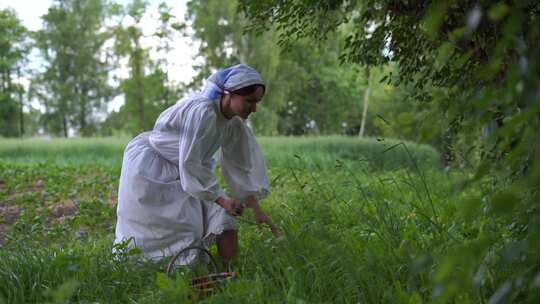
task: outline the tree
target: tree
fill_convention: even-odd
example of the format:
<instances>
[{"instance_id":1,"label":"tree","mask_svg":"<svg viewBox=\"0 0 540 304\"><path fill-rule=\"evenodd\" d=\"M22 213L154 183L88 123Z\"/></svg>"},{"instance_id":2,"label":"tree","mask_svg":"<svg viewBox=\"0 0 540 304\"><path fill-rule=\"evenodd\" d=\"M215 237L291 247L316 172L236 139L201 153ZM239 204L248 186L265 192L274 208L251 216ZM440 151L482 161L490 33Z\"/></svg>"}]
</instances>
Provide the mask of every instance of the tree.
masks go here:
<instances>
[{"instance_id":1,"label":"tree","mask_svg":"<svg viewBox=\"0 0 540 304\"><path fill-rule=\"evenodd\" d=\"M94 112L107 102L113 94L113 90L108 84L108 79L111 68L108 62L104 47L105 42L111 37L103 27L108 8L103 0L56 0L55 4L50 7L47 14L43 16L45 28L36 33L36 44L46 63L45 71L38 77L34 79L33 88L34 92L42 92L36 95L41 97L46 110L45 117L49 131L56 134L60 133L64 136L68 137L68 130L73 127L83 136L91 135L94 131L92 116Z\"/></svg>"},{"instance_id":2,"label":"tree","mask_svg":"<svg viewBox=\"0 0 540 304\"><path fill-rule=\"evenodd\" d=\"M147 10L148 2L139 0L134 0L124 8L119 6L117 8L120 19L114 29L116 53L120 58L128 58L129 77L121 80L120 87L121 92L124 93L125 101L119 112L109 117L104 124L104 132L109 133L114 129L121 128L133 135L152 128L155 120L161 111L171 105L178 99L181 90L169 81L167 63L164 58L153 59L149 55L154 51L159 54L166 53L172 49L170 45L172 36L178 31L182 29L182 25L174 21L174 16L170 14L170 8L164 3L159 5L158 9L160 25L151 36L158 39L158 45L154 49L143 46L143 39L146 38L141 25L141 21ZM133 24L126 26L122 23L126 17L132 20ZM122 123L110 121L109 119L122 120Z\"/></svg>"},{"instance_id":3,"label":"tree","mask_svg":"<svg viewBox=\"0 0 540 304\"><path fill-rule=\"evenodd\" d=\"M23 97L23 87L21 83L21 70L29 50L27 29L22 25L20 21L12 10L7 9L5 10L0 10L0 116L2 119L2 124L0 128L0 136L24 136L24 125L23 110L24 106Z\"/></svg>"},{"instance_id":4,"label":"tree","mask_svg":"<svg viewBox=\"0 0 540 304\"><path fill-rule=\"evenodd\" d=\"M277 35L274 28L260 35L243 32L248 20L238 9L238 1L205 1L188 1L188 19L194 31L194 36L199 42L199 55L204 59L204 64L198 67L198 73L191 87L198 88L203 80L214 70L238 63L247 63L260 71L267 85L264 101L258 107L258 112L250 121L256 133L268 135L278 134L341 133L350 108L361 99L362 91L357 88L360 76L355 67L338 66L339 42L335 39L336 45L323 46L307 42L295 42L286 53L281 52L279 46L274 43Z\"/></svg>"},{"instance_id":5,"label":"tree","mask_svg":"<svg viewBox=\"0 0 540 304\"><path fill-rule=\"evenodd\" d=\"M364 133L365 127L366 118L368 110L370 93L371 92L371 88L373 81L372 73L371 69L368 69L367 75L368 81L368 85L366 91L365 89L363 104L363 108L361 125L359 133L359 137L363 137Z\"/></svg>"},{"instance_id":6,"label":"tree","mask_svg":"<svg viewBox=\"0 0 540 304\"><path fill-rule=\"evenodd\" d=\"M540 34L537 29L539 6L535 1L520 1L514 4L496 3L489 1L386 1L372 0L364 2L334 1L269 1L257 2L242 1L242 9L252 21L250 29L261 32L276 25L281 28L280 43L286 47L301 37L309 37L318 40L328 37L328 33L337 32L343 24L351 28L346 38L342 57L344 61L366 65L382 65L391 61L397 63L400 69L399 73L386 77L385 81L396 85L412 83L415 97L420 100L433 100L429 90L434 87L448 88L449 98L441 101L447 107L441 110L450 113L447 120L448 128L457 122L461 125L477 122L476 129L481 128L486 120L494 119L503 112L507 119L521 119L523 110L537 111L532 105L535 99L531 93L535 91L538 65L536 61ZM529 118L535 121L524 120L519 124L525 127L511 137L524 135L530 122L535 124L537 115L532 113ZM519 93L506 89L520 83L523 88ZM472 105L470 99L483 99L479 106ZM504 98L495 98L501 95L501 90L505 91ZM500 143L509 141L500 139Z\"/></svg>"},{"instance_id":7,"label":"tree","mask_svg":"<svg viewBox=\"0 0 540 304\"><path fill-rule=\"evenodd\" d=\"M150 125L145 120L145 89L144 82L146 61L148 60L148 50L141 47L141 38L143 34L139 24L143 16L147 6L147 1L136 0L127 6L127 14L134 20L135 24L124 28L120 25L116 30L116 49L119 55L127 55L129 59L130 78L124 81L121 86L125 96L125 104L128 111L137 114L138 122L135 132L139 132L149 129Z\"/></svg>"}]
</instances>

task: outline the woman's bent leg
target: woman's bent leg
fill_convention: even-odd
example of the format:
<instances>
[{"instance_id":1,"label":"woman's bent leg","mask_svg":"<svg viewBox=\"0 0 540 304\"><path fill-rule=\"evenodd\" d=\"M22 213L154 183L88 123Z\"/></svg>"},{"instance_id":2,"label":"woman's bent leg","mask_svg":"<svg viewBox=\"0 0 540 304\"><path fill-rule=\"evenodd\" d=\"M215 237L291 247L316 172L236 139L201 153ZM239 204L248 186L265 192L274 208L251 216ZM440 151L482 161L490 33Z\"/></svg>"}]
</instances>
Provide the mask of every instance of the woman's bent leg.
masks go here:
<instances>
[{"instance_id":1,"label":"woman's bent leg","mask_svg":"<svg viewBox=\"0 0 540 304\"><path fill-rule=\"evenodd\" d=\"M237 230L226 230L221 234L216 237L216 242L218 250L218 253L222 260L224 264L225 270L230 270L232 264L236 262L236 257L237 259L239 249L238 240L238 235Z\"/></svg>"}]
</instances>

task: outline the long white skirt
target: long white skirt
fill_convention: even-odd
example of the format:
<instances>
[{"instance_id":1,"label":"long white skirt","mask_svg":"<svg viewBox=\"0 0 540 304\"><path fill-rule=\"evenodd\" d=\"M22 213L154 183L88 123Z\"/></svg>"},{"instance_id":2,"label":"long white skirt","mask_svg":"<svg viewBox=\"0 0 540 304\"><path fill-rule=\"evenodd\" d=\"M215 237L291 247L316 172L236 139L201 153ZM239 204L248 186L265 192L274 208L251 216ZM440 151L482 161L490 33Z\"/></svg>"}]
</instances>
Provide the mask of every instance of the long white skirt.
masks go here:
<instances>
[{"instance_id":1,"label":"long white skirt","mask_svg":"<svg viewBox=\"0 0 540 304\"><path fill-rule=\"evenodd\" d=\"M179 181L179 174L177 166L160 156L151 146L148 139L149 131L132 139L125 149L120 178L117 212L117 220L115 244L131 239L128 248L136 247L141 249L143 257L151 259L159 259L173 255L188 246L195 245L206 247L214 240L215 236L220 234L225 230L236 230L238 226L235 219L226 213L224 209L214 202L201 201L184 192ZM195 250L191 250L177 260L178 264L185 265L194 263L201 253Z\"/></svg>"}]
</instances>

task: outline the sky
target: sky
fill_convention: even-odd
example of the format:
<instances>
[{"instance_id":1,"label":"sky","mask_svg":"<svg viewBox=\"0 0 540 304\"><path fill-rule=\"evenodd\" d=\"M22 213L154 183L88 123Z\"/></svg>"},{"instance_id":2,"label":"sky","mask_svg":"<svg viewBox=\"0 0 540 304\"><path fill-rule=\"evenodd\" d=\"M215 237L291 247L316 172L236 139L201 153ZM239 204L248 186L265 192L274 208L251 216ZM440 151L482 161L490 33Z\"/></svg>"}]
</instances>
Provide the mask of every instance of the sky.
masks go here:
<instances>
[{"instance_id":1,"label":"sky","mask_svg":"<svg viewBox=\"0 0 540 304\"><path fill-rule=\"evenodd\" d=\"M174 49L165 55L169 65L168 70L171 81L176 82L187 82L193 77L195 72L192 68L199 59L195 59L197 46L188 38L177 35L174 39L173 45ZM24 26L33 31L38 30L42 28L42 23L41 16L47 13L48 7L54 2L51 0L0 0L0 9L12 8L17 14ZM149 4L146 14L141 22L142 28L148 30L144 32L146 37L143 41L143 46L148 47L156 44L156 40L151 37L151 32L158 27L157 19L158 14L157 10L158 6L161 2L166 2L167 5L172 8L171 14L175 16L179 20L183 21L186 10L186 4L187 0L146 0ZM117 111L124 102L123 96L118 96L108 105L108 111ZM34 68L40 66L41 59L35 53L30 56L30 66ZM123 77L127 76L127 69L118 71L118 76ZM114 2L125 5L130 2L129 0L117 0ZM39 108L39 104L34 101L33 106ZM23 84L28 85L29 81L24 79ZM126 26L131 21L125 18Z\"/></svg>"}]
</instances>

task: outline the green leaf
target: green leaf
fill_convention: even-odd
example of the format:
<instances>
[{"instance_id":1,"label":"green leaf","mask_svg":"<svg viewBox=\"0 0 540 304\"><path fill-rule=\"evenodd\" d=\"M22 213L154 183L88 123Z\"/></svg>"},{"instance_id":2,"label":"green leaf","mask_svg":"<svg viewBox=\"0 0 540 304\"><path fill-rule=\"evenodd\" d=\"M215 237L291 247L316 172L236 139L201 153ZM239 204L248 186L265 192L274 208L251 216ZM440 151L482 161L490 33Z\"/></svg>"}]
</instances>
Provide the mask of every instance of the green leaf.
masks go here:
<instances>
[{"instance_id":1,"label":"green leaf","mask_svg":"<svg viewBox=\"0 0 540 304\"><path fill-rule=\"evenodd\" d=\"M156 276L156 284L159 289L163 290L169 288L170 288L172 280L164 273L157 273Z\"/></svg>"},{"instance_id":2,"label":"green leaf","mask_svg":"<svg viewBox=\"0 0 540 304\"><path fill-rule=\"evenodd\" d=\"M540 178L540 159L539 157L535 157L533 163L531 173L531 181L538 181Z\"/></svg>"},{"instance_id":3,"label":"green leaf","mask_svg":"<svg viewBox=\"0 0 540 304\"><path fill-rule=\"evenodd\" d=\"M466 32L466 28L464 27L460 27L453 30L449 33L449 40L453 42L455 42L461 38L465 33Z\"/></svg>"},{"instance_id":4,"label":"green leaf","mask_svg":"<svg viewBox=\"0 0 540 304\"><path fill-rule=\"evenodd\" d=\"M452 271L455 267L455 257L448 257L441 263L440 263L434 278L435 282L440 282L444 281L447 277L451 275Z\"/></svg>"},{"instance_id":5,"label":"green leaf","mask_svg":"<svg viewBox=\"0 0 540 304\"><path fill-rule=\"evenodd\" d=\"M514 208L519 201L519 197L511 191L503 191L505 192L500 192L494 195L491 200L492 207L492 211L496 214L500 215L504 215L512 212Z\"/></svg>"},{"instance_id":6,"label":"green leaf","mask_svg":"<svg viewBox=\"0 0 540 304\"><path fill-rule=\"evenodd\" d=\"M420 131L421 141L426 142L427 142L432 139L438 134L439 134L439 129L433 125L428 123L424 123L421 128Z\"/></svg>"},{"instance_id":7,"label":"green leaf","mask_svg":"<svg viewBox=\"0 0 540 304\"><path fill-rule=\"evenodd\" d=\"M403 126L412 124L414 121L414 117L412 113L408 112L402 112L397 116L397 120L399 124L403 127Z\"/></svg>"},{"instance_id":8,"label":"green leaf","mask_svg":"<svg viewBox=\"0 0 540 304\"><path fill-rule=\"evenodd\" d=\"M51 297L52 296L54 303L65 303L75 292L79 286L80 285L78 281L74 279L69 279L63 283L55 290L50 292Z\"/></svg>"},{"instance_id":9,"label":"green leaf","mask_svg":"<svg viewBox=\"0 0 540 304\"><path fill-rule=\"evenodd\" d=\"M137 247L132 247L134 248L129 249L126 254L128 256L133 256L138 255L142 253L141 249Z\"/></svg>"},{"instance_id":10,"label":"green leaf","mask_svg":"<svg viewBox=\"0 0 540 304\"><path fill-rule=\"evenodd\" d=\"M477 170L473 178L473 180L477 180L488 174L491 168L491 163L487 161L483 161L477 168Z\"/></svg>"},{"instance_id":11,"label":"green leaf","mask_svg":"<svg viewBox=\"0 0 540 304\"><path fill-rule=\"evenodd\" d=\"M454 48L453 44L449 42L445 42L438 48L437 52L437 56L436 63L438 67L439 68L443 67L452 55L453 53Z\"/></svg>"},{"instance_id":12,"label":"green leaf","mask_svg":"<svg viewBox=\"0 0 540 304\"><path fill-rule=\"evenodd\" d=\"M489 13L488 11L488 16L491 20L496 21L500 20L505 17L508 13L509 9L508 5L503 2L499 2L490 8Z\"/></svg>"},{"instance_id":13,"label":"green leaf","mask_svg":"<svg viewBox=\"0 0 540 304\"><path fill-rule=\"evenodd\" d=\"M465 221L469 222L472 221L477 218L480 212L482 204L481 200L478 198L467 198L458 202L458 211Z\"/></svg>"},{"instance_id":14,"label":"green leaf","mask_svg":"<svg viewBox=\"0 0 540 304\"><path fill-rule=\"evenodd\" d=\"M442 23L443 23L446 12L449 6L449 1L435 1L429 8L427 13L423 21L427 33L430 38L434 39L438 37L438 31Z\"/></svg>"}]
</instances>

